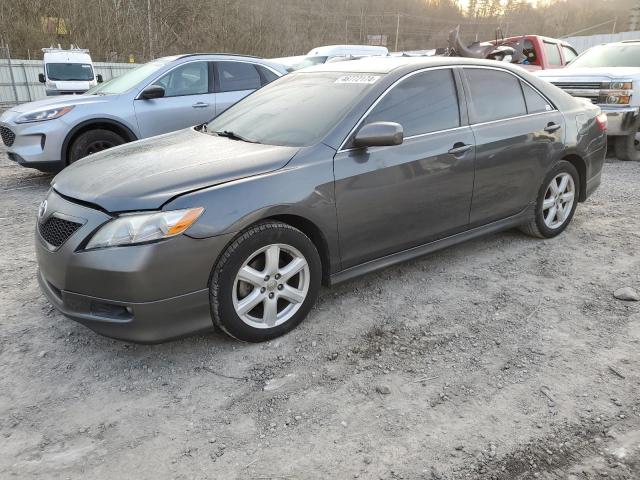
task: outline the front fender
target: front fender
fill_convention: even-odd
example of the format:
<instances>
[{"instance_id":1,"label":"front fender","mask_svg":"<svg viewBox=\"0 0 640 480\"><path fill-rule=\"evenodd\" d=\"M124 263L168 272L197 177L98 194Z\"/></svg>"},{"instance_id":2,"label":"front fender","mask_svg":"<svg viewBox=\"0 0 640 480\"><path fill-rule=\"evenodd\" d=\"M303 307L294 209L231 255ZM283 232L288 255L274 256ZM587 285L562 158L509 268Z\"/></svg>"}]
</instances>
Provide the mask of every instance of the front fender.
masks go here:
<instances>
[{"instance_id":1,"label":"front fender","mask_svg":"<svg viewBox=\"0 0 640 480\"><path fill-rule=\"evenodd\" d=\"M337 220L334 191L333 162L334 149L321 145L303 150L285 167L274 172L234 181L182 195L165 205L163 209L176 209L203 206L205 211L198 221L186 233L193 238L205 238L239 232L258 221L275 216L288 215L299 217L313 223L326 239L332 270L339 265Z\"/></svg>"}]
</instances>

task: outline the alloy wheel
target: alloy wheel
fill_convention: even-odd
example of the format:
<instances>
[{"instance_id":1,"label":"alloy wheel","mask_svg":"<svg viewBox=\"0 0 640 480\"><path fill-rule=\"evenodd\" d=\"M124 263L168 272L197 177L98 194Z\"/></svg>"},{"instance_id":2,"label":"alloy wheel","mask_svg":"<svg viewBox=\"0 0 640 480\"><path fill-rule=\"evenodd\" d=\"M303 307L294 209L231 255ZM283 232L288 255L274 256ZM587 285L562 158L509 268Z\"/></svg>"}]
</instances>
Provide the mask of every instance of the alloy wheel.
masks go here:
<instances>
[{"instance_id":1,"label":"alloy wheel","mask_svg":"<svg viewBox=\"0 0 640 480\"><path fill-rule=\"evenodd\" d=\"M567 173L561 173L553 178L546 190L542 208L545 225L551 229L555 229L559 228L564 224L571 213L575 199L575 183L572 176Z\"/></svg>"},{"instance_id":2,"label":"alloy wheel","mask_svg":"<svg viewBox=\"0 0 640 480\"><path fill-rule=\"evenodd\" d=\"M272 244L261 248L248 257L239 270L234 281L232 298L235 311L241 320L252 327L264 329L278 326L288 321L300 309L308 294L310 282L310 269L307 261L302 253L292 246L284 244Z\"/></svg>"}]
</instances>

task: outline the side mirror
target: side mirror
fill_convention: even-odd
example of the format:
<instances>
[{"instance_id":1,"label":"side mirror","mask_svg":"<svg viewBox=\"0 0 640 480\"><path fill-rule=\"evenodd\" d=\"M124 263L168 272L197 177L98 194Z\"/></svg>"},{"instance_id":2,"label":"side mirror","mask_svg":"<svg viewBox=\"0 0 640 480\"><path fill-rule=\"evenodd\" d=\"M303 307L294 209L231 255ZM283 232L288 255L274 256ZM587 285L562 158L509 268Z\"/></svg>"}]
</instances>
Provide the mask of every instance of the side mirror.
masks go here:
<instances>
[{"instance_id":1,"label":"side mirror","mask_svg":"<svg viewBox=\"0 0 640 480\"><path fill-rule=\"evenodd\" d=\"M39 73L38 75L38 79L40 83L45 83L46 81L45 75L43 73Z\"/></svg>"},{"instance_id":2,"label":"side mirror","mask_svg":"<svg viewBox=\"0 0 640 480\"><path fill-rule=\"evenodd\" d=\"M141 99L151 99L162 98L165 94L165 90L163 86L153 84L145 88L141 94Z\"/></svg>"},{"instance_id":3,"label":"side mirror","mask_svg":"<svg viewBox=\"0 0 640 480\"><path fill-rule=\"evenodd\" d=\"M404 136L403 132L403 128L400 124L392 122L374 122L364 125L357 133L353 142L355 146L364 148L378 146L392 146L402 144Z\"/></svg>"},{"instance_id":4,"label":"side mirror","mask_svg":"<svg viewBox=\"0 0 640 480\"><path fill-rule=\"evenodd\" d=\"M103 76L101 74L98 74L96 75L97 83L103 83Z\"/></svg>"}]
</instances>

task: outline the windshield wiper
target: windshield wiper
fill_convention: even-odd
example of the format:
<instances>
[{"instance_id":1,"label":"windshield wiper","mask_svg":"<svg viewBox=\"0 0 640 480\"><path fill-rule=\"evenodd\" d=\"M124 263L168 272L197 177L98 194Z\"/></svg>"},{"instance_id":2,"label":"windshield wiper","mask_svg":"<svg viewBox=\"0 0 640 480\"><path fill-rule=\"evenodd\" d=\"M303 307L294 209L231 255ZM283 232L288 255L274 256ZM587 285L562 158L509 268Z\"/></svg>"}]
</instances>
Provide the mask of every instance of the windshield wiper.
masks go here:
<instances>
[{"instance_id":1,"label":"windshield wiper","mask_svg":"<svg viewBox=\"0 0 640 480\"><path fill-rule=\"evenodd\" d=\"M249 143L260 143L260 142L248 139L233 132L231 131L226 130L222 131L215 131L216 135L232 139L233 140L237 140Z\"/></svg>"}]
</instances>

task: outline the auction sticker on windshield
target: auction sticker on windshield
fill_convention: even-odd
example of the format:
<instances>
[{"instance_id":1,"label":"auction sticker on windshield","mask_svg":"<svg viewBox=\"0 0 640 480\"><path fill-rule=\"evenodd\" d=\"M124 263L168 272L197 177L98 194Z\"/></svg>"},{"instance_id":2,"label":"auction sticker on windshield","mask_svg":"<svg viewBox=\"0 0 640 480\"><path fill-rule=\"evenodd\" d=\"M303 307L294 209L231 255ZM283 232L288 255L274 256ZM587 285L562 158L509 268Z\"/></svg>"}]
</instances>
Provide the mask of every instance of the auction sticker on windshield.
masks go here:
<instances>
[{"instance_id":1,"label":"auction sticker on windshield","mask_svg":"<svg viewBox=\"0 0 640 480\"><path fill-rule=\"evenodd\" d=\"M334 83L359 84L372 84L376 82L381 76L369 75L346 75L338 78Z\"/></svg>"}]
</instances>

